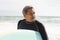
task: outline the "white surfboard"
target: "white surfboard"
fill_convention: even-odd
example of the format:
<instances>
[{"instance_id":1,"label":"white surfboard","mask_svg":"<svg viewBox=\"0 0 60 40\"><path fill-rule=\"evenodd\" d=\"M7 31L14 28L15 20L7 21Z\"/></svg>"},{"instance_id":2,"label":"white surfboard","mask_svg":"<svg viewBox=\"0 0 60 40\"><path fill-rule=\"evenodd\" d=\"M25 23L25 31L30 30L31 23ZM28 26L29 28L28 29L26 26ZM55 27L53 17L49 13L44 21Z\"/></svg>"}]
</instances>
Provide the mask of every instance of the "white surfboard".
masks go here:
<instances>
[{"instance_id":1,"label":"white surfboard","mask_svg":"<svg viewBox=\"0 0 60 40\"><path fill-rule=\"evenodd\" d=\"M7 35L2 38L1 40L42 40L42 38L39 32L34 31L30 30L20 30L16 32L17 33Z\"/></svg>"}]
</instances>

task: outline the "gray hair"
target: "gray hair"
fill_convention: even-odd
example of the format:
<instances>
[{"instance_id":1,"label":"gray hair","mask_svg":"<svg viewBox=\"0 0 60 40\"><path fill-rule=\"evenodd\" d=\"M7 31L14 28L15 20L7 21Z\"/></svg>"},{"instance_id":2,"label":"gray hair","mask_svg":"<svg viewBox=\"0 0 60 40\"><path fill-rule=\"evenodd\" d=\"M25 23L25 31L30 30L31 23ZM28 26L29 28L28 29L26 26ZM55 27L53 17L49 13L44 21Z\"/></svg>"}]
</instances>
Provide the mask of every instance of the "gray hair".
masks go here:
<instances>
[{"instance_id":1,"label":"gray hair","mask_svg":"<svg viewBox=\"0 0 60 40\"><path fill-rule=\"evenodd\" d=\"M23 9L22 13L24 14L27 13L28 10L34 8L31 6L25 6Z\"/></svg>"}]
</instances>

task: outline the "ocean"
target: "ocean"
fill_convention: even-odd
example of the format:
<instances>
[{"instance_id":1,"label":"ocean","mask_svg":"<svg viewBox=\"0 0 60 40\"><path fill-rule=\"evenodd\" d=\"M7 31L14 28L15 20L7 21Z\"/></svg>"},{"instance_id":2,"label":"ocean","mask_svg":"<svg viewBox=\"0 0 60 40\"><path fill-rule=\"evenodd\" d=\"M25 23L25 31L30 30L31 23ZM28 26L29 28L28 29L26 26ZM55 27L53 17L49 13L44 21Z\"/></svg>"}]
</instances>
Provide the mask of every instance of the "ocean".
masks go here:
<instances>
[{"instance_id":1,"label":"ocean","mask_svg":"<svg viewBox=\"0 0 60 40\"><path fill-rule=\"evenodd\" d=\"M60 23L60 17L58 16L38 16L35 18L39 21L46 23ZM21 20L25 18L22 16L0 16L0 22L19 22L17 21Z\"/></svg>"},{"instance_id":2,"label":"ocean","mask_svg":"<svg viewBox=\"0 0 60 40\"><path fill-rule=\"evenodd\" d=\"M60 31L59 33L60 27L60 16L37 16L36 19L37 20L43 24L46 30L47 34L49 38L49 40L59 40L60 38ZM22 16L0 16L0 38L6 36L7 34L16 33L17 31L17 27L18 21L24 19L24 17Z\"/></svg>"}]
</instances>

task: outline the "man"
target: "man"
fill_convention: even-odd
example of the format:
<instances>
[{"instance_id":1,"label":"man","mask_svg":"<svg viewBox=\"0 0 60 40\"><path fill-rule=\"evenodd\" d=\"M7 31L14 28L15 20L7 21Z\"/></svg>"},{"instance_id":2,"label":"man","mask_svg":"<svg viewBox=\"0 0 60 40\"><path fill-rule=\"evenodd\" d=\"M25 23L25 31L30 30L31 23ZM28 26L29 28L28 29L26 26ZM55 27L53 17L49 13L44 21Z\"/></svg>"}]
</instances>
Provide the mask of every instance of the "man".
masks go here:
<instances>
[{"instance_id":1,"label":"man","mask_svg":"<svg viewBox=\"0 0 60 40\"><path fill-rule=\"evenodd\" d=\"M46 32L44 27L42 23L41 23L36 20L35 19L35 12L33 11L33 7L29 6L26 6L24 7L22 13L23 11L23 15L25 19L19 21L18 24L18 29L24 29L37 31L40 33L43 39L44 40L48 40Z\"/></svg>"}]
</instances>

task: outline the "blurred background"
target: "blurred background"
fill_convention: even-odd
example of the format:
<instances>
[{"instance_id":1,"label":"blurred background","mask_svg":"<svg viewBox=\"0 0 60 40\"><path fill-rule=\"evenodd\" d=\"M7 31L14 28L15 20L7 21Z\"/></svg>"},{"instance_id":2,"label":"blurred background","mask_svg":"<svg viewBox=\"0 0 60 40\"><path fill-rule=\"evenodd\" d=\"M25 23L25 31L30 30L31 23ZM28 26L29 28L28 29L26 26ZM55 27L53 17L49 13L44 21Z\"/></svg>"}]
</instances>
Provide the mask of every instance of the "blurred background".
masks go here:
<instances>
[{"instance_id":1,"label":"blurred background","mask_svg":"<svg viewBox=\"0 0 60 40\"><path fill-rule=\"evenodd\" d=\"M45 27L47 34L49 38L49 40L60 40L60 31L59 33L60 29L60 0L0 0L0 36L1 34L0 38L7 35L8 34L13 33L17 31L17 25L18 21L24 18L22 14L22 11L23 7L27 6L28 5L35 7L34 8L34 10L36 14L36 19L41 22L42 22Z\"/></svg>"}]
</instances>

